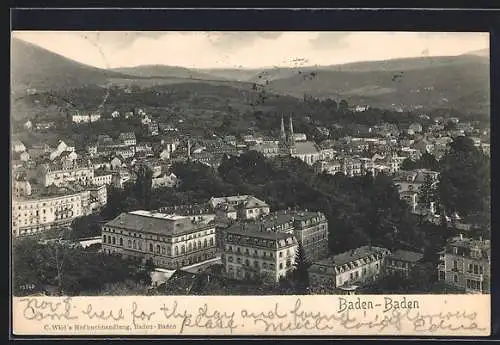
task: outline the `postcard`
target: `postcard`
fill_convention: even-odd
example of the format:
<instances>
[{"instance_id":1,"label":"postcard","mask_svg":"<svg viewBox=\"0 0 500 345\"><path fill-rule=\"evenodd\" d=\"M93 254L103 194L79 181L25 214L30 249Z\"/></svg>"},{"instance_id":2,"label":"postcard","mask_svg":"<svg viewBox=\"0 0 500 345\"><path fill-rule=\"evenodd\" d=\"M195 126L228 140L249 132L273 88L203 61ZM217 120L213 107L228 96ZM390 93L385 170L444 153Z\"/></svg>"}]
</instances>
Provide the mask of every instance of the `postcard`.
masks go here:
<instances>
[{"instance_id":1,"label":"postcard","mask_svg":"<svg viewBox=\"0 0 500 345\"><path fill-rule=\"evenodd\" d=\"M202 31L17 31L11 34L11 148L12 328L14 336L189 335L320 335L485 336L490 334L491 231L490 152L490 67L489 34L480 32Z\"/></svg>"}]
</instances>

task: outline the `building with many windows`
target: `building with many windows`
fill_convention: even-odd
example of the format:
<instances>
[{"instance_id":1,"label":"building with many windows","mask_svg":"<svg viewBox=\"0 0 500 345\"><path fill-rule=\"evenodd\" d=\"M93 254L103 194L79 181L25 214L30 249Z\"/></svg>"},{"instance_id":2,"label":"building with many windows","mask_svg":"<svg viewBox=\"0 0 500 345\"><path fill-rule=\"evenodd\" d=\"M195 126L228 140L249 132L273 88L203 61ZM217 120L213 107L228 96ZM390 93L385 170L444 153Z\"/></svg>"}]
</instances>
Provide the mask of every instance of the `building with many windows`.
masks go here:
<instances>
[{"instance_id":1,"label":"building with many windows","mask_svg":"<svg viewBox=\"0 0 500 345\"><path fill-rule=\"evenodd\" d=\"M101 186L89 187L76 185L69 188L61 188L51 187L33 191L31 190L37 188L26 188L24 193L13 196L12 205L12 232L15 237L33 234L59 227L68 226L75 218L90 214L103 206L107 203L107 195L106 186Z\"/></svg>"},{"instance_id":2,"label":"building with many windows","mask_svg":"<svg viewBox=\"0 0 500 345\"><path fill-rule=\"evenodd\" d=\"M107 171L103 169L98 169L100 170L94 170L93 184L98 186L103 185L110 185L112 182L112 173L111 171Z\"/></svg>"},{"instance_id":3,"label":"building with many windows","mask_svg":"<svg viewBox=\"0 0 500 345\"><path fill-rule=\"evenodd\" d=\"M309 275L310 283L313 288L321 287L327 289L352 290L364 284L374 281L383 274L384 270L385 258L392 253L387 249L373 246L364 246L341 253L313 263L309 268Z\"/></svg>"},{"instance_id":4,"label":"building with many windows","mask_svg":"<svg viewBox=\"0 0 500 345\"><path fill-rule=\"evenodd\" d=\"M324 214L320 212L314 212L291 210L281 210L272 213L256 221L257 227L264 231L283 232L293 234L297 240L303 247L306 258L309 262L323 258L328 255L328 222Z\"/></svg>"},{"instance_id":5,"label":"building with many windows","mask_svg":"<svg viewBox=\"0 0 500 345\"><path fill-rule=\"evenodd\" d=\"M87 114L83 115L79 114L75 114L73 115L72 116L72 122L77 124L84 123L94 122L98 121L101 117L101 115L99 114Z\"/></svg>"},{"instance_id":6,"label":"building with many windows","mask_svg":"<svg viewBox=\"0 0 500 345\"><path fill-rule=\"evenodd\" d=\"M215 234L215 226L211 223L196 220L190 216L181 216L140 210L135 212L123 213L102 226L102 248L105 253L118 253L125 257L135 257L144 260L152 259L156 267L167 269L177 269L214 258L216 253Z\"/></svg>"},{"instance_id":7,"label":"building with many windows","mask_svg":"<svg viewBox=\"0 0 500 345\"><path fill-rule=\"evenodd\" d=\"M451 239L447 244L441 255L441 262L438 266L438 279L447 283L468 293L489 293L491 288L490 283L491 245L489 240L475 240L462 235Z\"/></svg>"},{"instance_id":8,"label":"building with many windows","mask_svg":"<svg viewBox=\"0 0 500 345\"><path fill-rule=\"evenodd\" d=\"M38 169L39 179L43 185L47 187L51 185L60 186L73 183L79 183L85 185L92 184L94 179L94 167L90 162L78 161L65 161L61 162L55 162L48 164L44 164Z\"/></svg>"},{"instance_id":9,"label":"building with many windows","mask_svg":"<svg viewBox=\"0 0 500 345\"><path fill-rule=\"evenodd\" d=\"M126 132L128 133L120 133L118 140L122 143L127 146L135 146L136 144L136 138L135 133L131 132Z\"/></svg>"},{"instance_id":10,"label":"building with many windows","mask_svg":"<svg viewBox=\"0 0 500 345\"><path fill-rule=\"evenodd\" d=\"M391 274L397 275L404 278L408 278L410 274L422 261L425 254L416 252L404 250L395 250L387 257L385 269L386 273Z\"/></svg>"},{"instance_id":11,"label":"building with many windows","mask_svg":"<svg viewBox=\"0 0 500 345\"><path fill-rule=\"evenodd\" d=\"M250 279L253 280L260 280L271 283L278 281L294 269L295 257L298 244L293 234L281 232L265 231L253 228L247 229L243 223L233 225L224 230L224 251L222 259L226 273L229 278L240 280Z\"/></svg>"},{"instance_id":12,"label":"building with many windows","mask_svg":"<svg viewBox=\"0 0 500 345\"><path fill-rule=\"evenodd\" d=\"M243 219L254 219L269 214L270 208L268 204L261 200L253 196L247 195L243 195L239 196L217 197L212 197L207 203L214 209L221 206L226 205L234 207L238 214L238 218Z\"/></svg>"}]
</instances>

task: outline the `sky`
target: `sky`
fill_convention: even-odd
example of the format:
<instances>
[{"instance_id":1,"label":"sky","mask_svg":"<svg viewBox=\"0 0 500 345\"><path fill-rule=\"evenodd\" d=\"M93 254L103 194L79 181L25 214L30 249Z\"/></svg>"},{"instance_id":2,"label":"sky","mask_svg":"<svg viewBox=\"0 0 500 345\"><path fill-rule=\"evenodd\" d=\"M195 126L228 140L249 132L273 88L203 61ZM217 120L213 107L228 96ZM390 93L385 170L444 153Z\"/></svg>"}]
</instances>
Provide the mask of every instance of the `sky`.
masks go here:
<instances>
[{"instance_id":1,"label":"sky","mask_svg":"<svg viewBox=\"0 0 500 345\"><path fill-rule=\"evenodd\" d=\"M102 31L98 32L68 31L14 31L13 36L82 63L101 68L131 67L141 65L166 65L193 68L251 68L274 67L294 67L318 65L330 65L361 61L371 61L420 56L443 56L458 55L471 51L489 48L489 33L431 32L347 32L336 31L324 32L223 32L135 31Z\"/></svg>"}]
</instances>

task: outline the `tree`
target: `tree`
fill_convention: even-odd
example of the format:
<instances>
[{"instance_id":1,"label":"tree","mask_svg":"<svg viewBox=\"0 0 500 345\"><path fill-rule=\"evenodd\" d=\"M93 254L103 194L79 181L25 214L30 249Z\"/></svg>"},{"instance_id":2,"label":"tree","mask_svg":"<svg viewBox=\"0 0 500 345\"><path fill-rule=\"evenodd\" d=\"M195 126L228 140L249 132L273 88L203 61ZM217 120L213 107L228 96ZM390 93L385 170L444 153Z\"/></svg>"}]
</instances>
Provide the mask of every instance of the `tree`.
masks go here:
<instances>
[{"instance_id":1,"label":"tree","mask_svg":"<svg viewBox=\"0 0 500 345\"><path fill-rule=\"evenodd\" d=\"M339 103L339 111L342 112L347 112L348 110L348 106L349 108L348 102L346 100L342 99Z\"/></svg>"},{"instance_id":2,"label":"tree","mask_svg":"<svg viewBox=\"0 0 500 345\"><path fill-rule=\"evenodd\" d=\"M421 204L426 208L430 208L431 204L438 202L438 194L436 184L432 179L431 175L425 175L424 182L420 188L418 194L418 199Z\"/></svg>"},{"instance_id":3,"label":"tree","mask_svg":"<svg viewBox=\"0 0 500 345\"><path fill-rule=\"evenodd\" d=\"M149 258L141 265L139 265L139 268L136 273L135 277L135 281L137 281L147 286L151 285L152 281L151 277L151 273L155 270L155 266L153 260Z\"/></svg>"},{"instance_id":4,"label":"tree","mask_svg":"<svg viewBox=\"0 0 500 345\"><path fill-rule=\"evenodd\" d=\"M410 158L406 158L402 163L400 168L403 170L408 171L416 169L417 165L417 162L416 162Z\"/></svg>"},{"instance_id":5,"label":"tree","mask_svg":"<svg viewBox=\"0 0 500 345\"><path fill-rule=\"evenodd\" d=\"M57 242L49 242L46 248L49 255L50 263L52 264L56 271L57 290L59 295L62 295L64 291L63 281L65 277L66 268L67 264L65 265L68 252L67 246L56 241Z\"/></svg>"},{"instance_id":6,"label":"tree","mask_svg":"<svg viewBox=\"0 0 500 345\"><path fill-rule=\"evenodd\" d=\"M449 150L445 155L441 161L441 167L439 185L439 193L440 199L448 215L452 215L455 211L463 217L465 217L490 213L491 202L490 179L490 160L483 152L474 147L472 140L467 137L457 137L449 146Z\"/></svg>"},{"instance_id":7,"label":"tree","mask_svg":"<svg viewBox=\"0 0 500 345\"><path fill-rule=\"evenodd\" d=\"M428 169L430 170L437 171L439 168L439 163L436 159L435 156L430 153L426 152L424 152L416 164L418 168Z\"/></svg>"},{"instance_id":8,"label":"tree","mask_svg":"<svg viewBox=\"0 0 500 345\"><path fill-rule=\"evenodd\" d=\"M299 242L294 265L294 275L293 273L297 293L302 294L306 292L309 285L309 276L308 269L310 265L307 259L303 245Z\"/></svg>"},{"instance_id":9,"label":"tree","mask_svg":"<svg viewBox=\"0 0 500 345\"><path fill-rule=\"evenodd\" d=\"M150 209L151 203L152 179L152 172L150 168L142 164L138 169L137 174L137 178L134 187L134 193L137 200L141 208L148 210Z\"/></svg>"},{"instance_id":10,"label":"tree","mask_svg":"<svg viewBox=\"0 0 500 345\"><path fill-rule=\"evenodd\" d=\"M100 215L96 214L92 214L90 215L84 216L73 219L71 226L72 230L70 235L72 240L89 237L97 236L101 234L101 229L100 225L103 219Z\"/></svg>"}]
</instances>

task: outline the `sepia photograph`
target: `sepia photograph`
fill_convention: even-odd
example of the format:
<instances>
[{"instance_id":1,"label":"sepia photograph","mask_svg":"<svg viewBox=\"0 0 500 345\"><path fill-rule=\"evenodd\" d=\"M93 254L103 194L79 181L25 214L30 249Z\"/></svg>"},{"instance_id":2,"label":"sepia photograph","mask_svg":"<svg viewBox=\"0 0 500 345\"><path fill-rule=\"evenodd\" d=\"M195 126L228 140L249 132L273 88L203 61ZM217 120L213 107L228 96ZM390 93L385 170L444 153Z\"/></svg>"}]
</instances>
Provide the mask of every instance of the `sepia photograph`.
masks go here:
<instances>
[{"instance_id":1,"label":"sepia photograph","mask_svg":"<svg viewBox=\"0 0 500 345\"><path fill-rule=\"evenodd\" d=\"M20 301L26 319L54 319L54 315L44 314L41 298L93 298L139 296L160 298L190 296L203 300L217 296L249 297L245 305L265 302L278 318L280 310L275 297L290 298L296 314L301 302L295 297L314 298L336 296L330 307L332 312L394 311L420 310L424 302L413 295L460 301L462 295L489 295L491 290L490 83L490 36L483 32L280 31L17 31L11 33L11 195L12 295ZM81 313L107 320L100 304L96 302ZM154 322L155 332L176 327ZM132 311L135 329L149 328L137 325L136 301ZM70 310L68 299L60 299L61 308ZM195 325L184 316L181 328ZM265 328L278 329L264 316ZM366 298L382 298L381 306ZM246 310L237 316L250 317ZM142 311L141 323L148 320Z\"/></svg>"}]
</instances>

